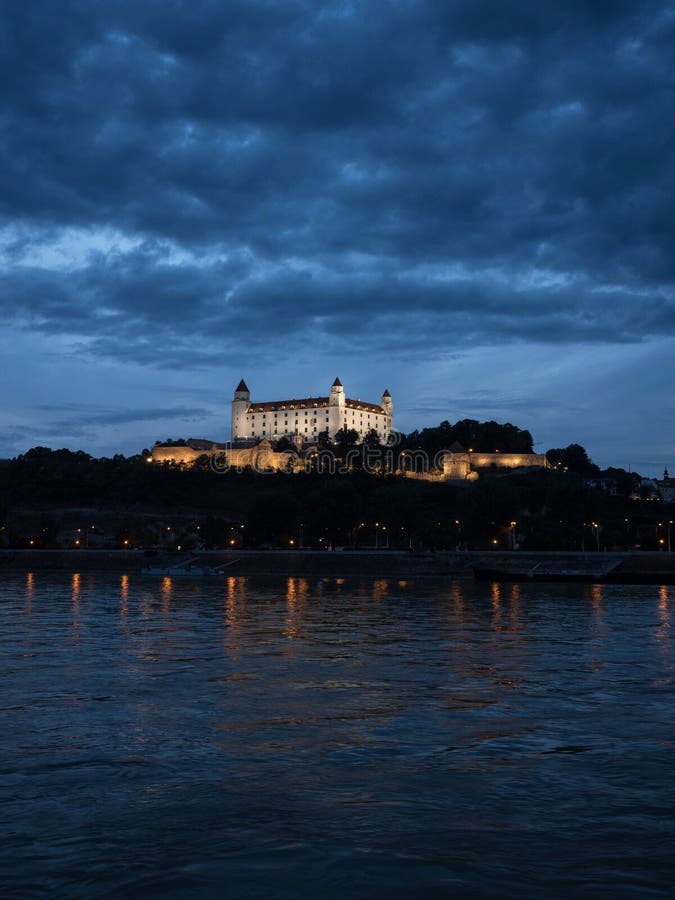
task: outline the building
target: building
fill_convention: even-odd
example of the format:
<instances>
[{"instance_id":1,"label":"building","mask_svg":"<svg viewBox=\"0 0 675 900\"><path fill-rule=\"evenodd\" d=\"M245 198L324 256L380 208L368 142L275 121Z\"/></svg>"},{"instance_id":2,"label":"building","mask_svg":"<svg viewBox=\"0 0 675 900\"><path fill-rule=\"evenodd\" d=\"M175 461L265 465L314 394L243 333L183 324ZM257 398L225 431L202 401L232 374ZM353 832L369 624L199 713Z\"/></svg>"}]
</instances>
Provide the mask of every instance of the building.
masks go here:
<instances>
[{"instance_id":1,"label":"building","mask_svg":"<svg viewBox=\"0 0 675 900\"><path fill-rule=\"evenodd\" d=\"M675 479L671 478L669 474L667 467L661 480L656 480L656 487L661 498L664 503L675 503Z\"/></svg>"},{"instance_id":2,"label":"building","mask_svg":"<svg viewBox=\"0 0 675 900\"><path fill-rule=\"evenodd\" d=\"M342 428L354 429L362 440L370 431L376 431L381 442L385 442L393 429L393 403L389 391L385 390L379 404L347 398L340 380L336 377L328 396L258 402L251 402L249 389L242 379L234 392L232 404L232 440L234 444L254 440L265 440L276 441L283 437L294 438L301 443L316 443L321 434L327 433L332 440Z\"/></svg>"},{"instance_id":3,"label":"building","mask_svg":"<svg viewBox=\"0 0 675 900\"><path fill-rule=\"evenodd\" d=\"M341 381L336 377L327 396L257 402L252 401L248 387L243 379L237 385L231 405L231 442L221 443L193 438L173 444L155 443L148 461L192 465L202 456L210 457L218 470L250 468L260 472L279 471L298 472L323 450L317 445L323 435L333 441L342 429L354 430L361 441L374 431L383 445L393 433L393 402L388 390L384 391L379 404L347 398ZM474 481L481 473L495 474L548 467L545 455L529 453L485 453L466 450L457 443L431 458L422 450L394 452L393 442L387 450L386 469L404 476L432 481ZM289 439L292 446L276 450L277 444L283 438Z\"/></svg>"}]
</instances>

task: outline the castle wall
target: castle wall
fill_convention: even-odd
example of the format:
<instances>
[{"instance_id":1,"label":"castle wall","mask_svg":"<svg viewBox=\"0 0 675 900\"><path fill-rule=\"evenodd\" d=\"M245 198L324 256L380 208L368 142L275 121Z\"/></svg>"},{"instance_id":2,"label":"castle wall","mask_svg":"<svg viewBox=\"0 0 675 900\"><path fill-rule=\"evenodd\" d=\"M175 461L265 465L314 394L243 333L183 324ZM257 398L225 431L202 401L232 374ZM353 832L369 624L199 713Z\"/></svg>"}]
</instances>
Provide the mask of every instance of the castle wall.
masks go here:
<instances>
[{"instance_id":1,"label":"castle wall","mask_svg":"<svg viewBox=\"0 0 675 900\"><path fill-rule=\"evenodd\" d=\"M249 448L234 449L230 448L224 449L214 446L209 449L199 449L187 446L163 446L155 445L152 450L152 461L158 463L169 463L191 465L201 456L205 455L218 457L217 469L222 470L229 468L242 468L250 467L259 472L288 470L292 460L296 460L296 455L292 452L275 452L267 441L263 441L259 444Z\"/></svg>"},{"instance_id":2,"label":"castle wall","mask_svg":"<svg viewBox=\"0 0 675 900\"><path fill-rule=\"evenodd\" d=\"M508 469L542 467L547 467L547 461L545 455L540 454L488 453L467 452L461 453L447 452L443 458L443 478L455 480L466 479L474 479L478 476L474 470L484 468L497 468Z\"/></svg>"},{"instance_id":3,"label":"castle wall","mask_svg":"<svg viewBox=\"0 0 675 900\"><path fill-rule=\"evenodd\" d=\"M251 404L253 408L245 413L245 436L255 439L260 438L271 440L276 440L284 436L288 436L298 433L307 441L316 440L322 431L330 430L329 409L328 405L305 407L300 408L294 405L279 404L279 408L275 410L255 411L255 404Z\"/></svg>"},{"instance_id":4,"label":"castle wall","mask_svg":"<svg viewBox=\"0 0 675 900\"><path fill-rule=\"evenodd\" d=\"M161 446L155 445L152 449L152 461L162 463L172 462L192 465L199 456L203 455L205 451L183 446Z\"/></svg>"},{"instance_id":5,"label":"castle wall","mask_svg":"<svg viewBox=\"0 0 675 900\"><path fill-rule=\"evenodd\" d=\"M473 452L468 454L472 469L493 467L504 468L537 467L547 468L548 464L545 454L509 453L479 453Z\"/></svg>"}]
</instances>

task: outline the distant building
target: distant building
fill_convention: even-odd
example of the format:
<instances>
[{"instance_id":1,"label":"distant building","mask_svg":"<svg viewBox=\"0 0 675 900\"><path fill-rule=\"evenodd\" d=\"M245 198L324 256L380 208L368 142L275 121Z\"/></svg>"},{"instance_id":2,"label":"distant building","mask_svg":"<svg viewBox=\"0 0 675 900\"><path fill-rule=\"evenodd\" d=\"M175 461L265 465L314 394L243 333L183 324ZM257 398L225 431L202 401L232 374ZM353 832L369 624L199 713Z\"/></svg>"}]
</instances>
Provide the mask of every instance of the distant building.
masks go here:
<instances>
[{"instance_id":1,"label":"distant building","mask_svg":"<svg viewBox=\"0 0 675 900\"><path fill-rule=\"evenodd\" d=\"M671 503L675 502L675 479L670 478L668 470L666 467L662 480L656 480L656 487L663 502L667 503Z\"/></svg>"},{"instance_id":2,"label":"distant building","mask_svg":"<svg viewBox=\"0 0 675 900\"><path fill-rule=\"evenodd\" d=\"M237 386L232 403L232 440L234 444L244 441L265 439L275 441L283 437L299 437L303 443L316 443L322 433L327 433L331 441L343 427L355 430L361 440L371 431L376 431L381 442L385 442L393 428L393 402L388 390L384 391L379 404L347 398L339 378L335 378L328 396L258 402L251 402L249 389L243 379Z\"/></svg>"}]
</instances>

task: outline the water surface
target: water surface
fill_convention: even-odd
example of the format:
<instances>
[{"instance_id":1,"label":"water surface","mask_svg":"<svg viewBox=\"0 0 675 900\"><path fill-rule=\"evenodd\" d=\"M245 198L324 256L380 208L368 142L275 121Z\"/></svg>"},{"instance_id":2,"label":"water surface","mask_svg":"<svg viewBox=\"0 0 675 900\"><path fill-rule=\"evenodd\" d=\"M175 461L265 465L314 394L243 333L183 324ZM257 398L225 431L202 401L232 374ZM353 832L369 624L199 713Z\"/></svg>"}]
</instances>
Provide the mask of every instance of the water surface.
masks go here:
<instances>
[{"instance_id":1,"label":"water surface","mask_svg":"<svg viewBox=\"0 0 675 900\"><path fill-rule=\"evenodd\" d=\"M673 641L675 588L643 586L503 585L434 579L412 581L234 577L219 581L37 572L2 576L0 584L0 821L0 879L3 897L410 897L663 897L673 895L675 696Z\"/></svg>"}]
</instances>

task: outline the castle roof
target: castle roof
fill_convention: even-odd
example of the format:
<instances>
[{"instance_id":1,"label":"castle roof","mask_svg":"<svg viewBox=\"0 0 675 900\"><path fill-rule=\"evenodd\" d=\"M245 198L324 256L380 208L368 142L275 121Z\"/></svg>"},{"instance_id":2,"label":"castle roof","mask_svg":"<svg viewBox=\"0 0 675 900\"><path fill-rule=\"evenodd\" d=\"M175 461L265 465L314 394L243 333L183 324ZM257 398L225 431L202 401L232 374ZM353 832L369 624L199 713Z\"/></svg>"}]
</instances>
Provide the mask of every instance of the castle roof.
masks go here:
<instances>
[{"instance_id":1,"label":"castle roof","mask_svg":"<svg viewBox=\"0 0 675 900\"><path fill-rule=\"evenodd\" d=\"M383 412L381 405L358 400L352 400L347 398L345 401L346 408L357 409L376 412L381 414Z\"/></svg>"},{"instance_id":2,"label":"castle roof","mask_svg":"<svg viewBox=\"0 0 675 900\"><path fill-rule=\"evenodd\" d=\"M342 384L339 378L340 377L336 377L334 381L332 386L335 387L342 387Z\"/></svg>"},{"instance_id":3,"label":"castle roof","mask_svg":"<svg viewBox=\"0 0 675 900\"><path fill-rule=\"evenodd\" d=\"M249 390L244 380L242 379L241 379L236 389L237 392L241 391L245 391L248 392Z\"/></svg>"},{"instance_id":4,"label":"castle roof","mask_svg":"<svg viewBox=\"0 0 675 900\"><path fill-rule=\"evenodd\" d=\"M304 409L329 406L329 397L319 397L313 398L294 399L253 403L249 408L248 412L259 412L284 410L293 409Z\"/></svg>"},{"instance_id":5,"label":"castle roof","mask_svg":"<svg viewBox=\"0 0 675 900\"><path fill-rule=\"evenodd\" d=\"M385 389L382 396L385 397L391 397L391 395L388 389Z\"/></svg>"},{"instance_id":6,"label":"castle roof","mask_svg":"<svg viewBox=\"0 0 675 900\"><path fill-rule=\"evenodd\" d=\"M311 397L309 398L293 399L252 403L248 409L250 413L300 409L330 408L330 397ZM383 410L381 405L364 401L345 398L345 404L346 408L382 414Z\"/></svg>"}]
</instances>

